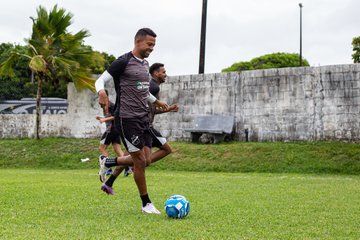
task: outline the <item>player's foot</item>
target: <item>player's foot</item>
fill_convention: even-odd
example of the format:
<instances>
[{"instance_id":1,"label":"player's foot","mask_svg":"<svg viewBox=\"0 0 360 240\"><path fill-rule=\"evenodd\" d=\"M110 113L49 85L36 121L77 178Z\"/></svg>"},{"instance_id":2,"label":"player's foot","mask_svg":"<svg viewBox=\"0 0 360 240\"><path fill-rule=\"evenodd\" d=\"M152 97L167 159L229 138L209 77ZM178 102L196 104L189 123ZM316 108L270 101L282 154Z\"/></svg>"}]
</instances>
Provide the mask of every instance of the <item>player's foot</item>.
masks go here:
<instances>
[{"instance_id":1,"label":"player's foot","mask_svg":"<svg viewBox=\"0 0 360 240\"><path fill-rule=\"evenodd\" d=\"M154 205L151 203L147 203L145 207L142 207L142 211L143 213L154 214L160 214L160 211L156 209Z\"/></svg>"},{"instance_id":2,"label":"player's foot","mask_svg":"<svg viewBox=\"0 0 360 240\"><path fill-rule=\"evenodd\" d=\"M124 177L127 177L128 176L133 172L131 167L129 167L125 169L124 173Z\"/></svg>"},{"instance_id":3,"label":"player's foot","mask_svg":"<svg viewBox=\"0 0 360 240\"><path fill-rule=\"evenodd\" d=\"M106 175L111 175L112 173L112 169L110 167L109 169L106 173Z\"/></svg>"},{"instance_id":4,"label":"player's foot","mask_svg":"<svg viewBox=\"0 0 360 240\"><path fill-rule=\"evenodd\" d=\"M108 176L112 174L112 170L110 167L109 169L106 173L107 177ZM104 183L105 179L104 180L100 174L99 172L99 179L101 183Z\"/></svg>"},{"instance_id":5,"label":"player's foot","mask_svg":"<svg viewBox=\"0 0 360 240\"><path fill-rule=\"evenodd\" d=\"M101 187L102 192L103 191L109 195L114 195L115 194L112 187L110 187L105 184L104 183Z\"/></svg>"},{"instance_id":6,"label":"player's foot","mask_svg":"<svg viewBox=\"0 0 360 240\"><path fill-rule=\"evenodd\" d=\"M106 174L109 169L109 168L105 166L105 162L107 157L102 155L100 155L99 158L100 172L99 170L100 181L103 182L104 182L106 178Z\"/></svg>"}]
</instances>

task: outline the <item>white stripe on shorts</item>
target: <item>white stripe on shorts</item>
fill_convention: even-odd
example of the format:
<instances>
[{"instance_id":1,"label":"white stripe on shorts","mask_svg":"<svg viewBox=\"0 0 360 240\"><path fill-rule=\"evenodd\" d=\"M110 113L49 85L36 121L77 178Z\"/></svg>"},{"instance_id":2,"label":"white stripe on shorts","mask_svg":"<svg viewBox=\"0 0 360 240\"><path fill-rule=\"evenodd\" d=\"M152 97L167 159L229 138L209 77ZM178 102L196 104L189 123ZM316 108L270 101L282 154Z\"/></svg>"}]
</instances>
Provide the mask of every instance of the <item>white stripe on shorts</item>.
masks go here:
<instances>
[{"instance_id":1,"label":"white stripe on shorts","mask_svg":"<svg viewBox=\"0 0 360 240\"><path fill-rule=\"evenodd\" d=\"M126 138L124 138L126 143L127 149L129 153L132 153L141 150L139 149L133 145L132 145L131 141L130 143Z\"/></svg>"}]
</instances>

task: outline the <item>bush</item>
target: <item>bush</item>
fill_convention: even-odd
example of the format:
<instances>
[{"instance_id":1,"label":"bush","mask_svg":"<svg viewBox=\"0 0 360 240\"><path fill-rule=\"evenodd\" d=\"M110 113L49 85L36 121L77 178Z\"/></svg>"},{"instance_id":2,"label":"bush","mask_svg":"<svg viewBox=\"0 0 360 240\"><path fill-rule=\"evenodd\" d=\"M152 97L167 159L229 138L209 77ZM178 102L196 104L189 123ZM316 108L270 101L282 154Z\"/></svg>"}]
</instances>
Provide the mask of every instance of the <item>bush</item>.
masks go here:
<instances>
[{"instance_id":1,"label":"bush","mask_svg":"<svg viewBox=\"0 0 360 240\"><path fill-rule=\"evenodd\" d=\"M233 64L229 67L222 70L222 72L241 71L247 70L266 69L274 68L295 67L299 67L300 65L300 57L298 54L294 53L272 53L255 58L248 62L238 62ZM307 60L306 59L302 59L302 66L309 66L309 64Z\"/></svg>"}]
</instances>

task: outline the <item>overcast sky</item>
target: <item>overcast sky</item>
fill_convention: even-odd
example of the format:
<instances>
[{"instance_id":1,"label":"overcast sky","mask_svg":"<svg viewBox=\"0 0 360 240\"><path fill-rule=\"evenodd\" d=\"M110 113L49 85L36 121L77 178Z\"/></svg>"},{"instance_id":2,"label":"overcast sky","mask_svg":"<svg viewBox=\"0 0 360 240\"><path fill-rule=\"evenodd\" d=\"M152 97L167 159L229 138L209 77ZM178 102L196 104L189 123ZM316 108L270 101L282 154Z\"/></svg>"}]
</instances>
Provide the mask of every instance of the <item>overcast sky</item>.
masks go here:
<instances>
[{"instance_id":1,"label":"overcast sky","mask_svg":"<svg viewBox=\"0 0 360 240\"><path fill-rule=\"evenodd\" d=\"M103 51L118 56L133 49L133 36L140 27L151 27L157 34L157 44L154 51L149 58L150 64L156 62L164 62L169 75L177 75L194 74L198 73L202 0L88 0L84 1L74 0L1 0L0 19L0 43L6 42L24 44L24 39L30 36L32 22L29 17L36 17L36 9L40 4L49 10L56 4L74 15L70 30L74 33L82 29L87 29L92 36L86 38L85 43L92 46L94 50ZM300 9L298 0L208 0L205 73L219 72L223 69L238 61L248 61L255 57L270 53L278 52L299 53L300 40ZM360 0L302 0L303 8L303 55L312 66L352 63L352 38L360 36Z\"/></svg>"}]
</instances>

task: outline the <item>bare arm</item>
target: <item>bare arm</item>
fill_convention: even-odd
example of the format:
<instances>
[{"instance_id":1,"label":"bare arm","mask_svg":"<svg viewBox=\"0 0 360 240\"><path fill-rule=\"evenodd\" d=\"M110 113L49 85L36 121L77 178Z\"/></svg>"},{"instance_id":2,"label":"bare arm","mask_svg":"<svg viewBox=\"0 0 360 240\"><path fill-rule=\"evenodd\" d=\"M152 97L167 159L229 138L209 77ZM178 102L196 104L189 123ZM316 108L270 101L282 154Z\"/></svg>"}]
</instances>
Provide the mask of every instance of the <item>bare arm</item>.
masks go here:
<instances>
[{"instance_id":1,"label":"bare arm","mask_svg":"<svg viewBox=\"0 0 360 240\"><path fill-rule=\"evenodd\" d=\"M98 94L99 99L99 103L102 108L105 109L105 114L107 114L109 105L108 96L106 95L105 88L105 83L111 80L112 78L112 76L106 71L96 80L95 85L95 87Z\"/></svg>"},{"instance_id":2,"label":"bare arm","mask_svg":"<svg viewBox=\"0 0 360 240\"><path fill-rule=\"evenodd\" d=\"M149 100L149 102L154 104L157 107L162 109L167 110L169 106L168 105L167 103L159 100L149 92L148 102Z\"/></svg>"},{"instance_id":3,"label":"bare arm","mask_svg":"<svg viewBox=\"0 0 360 240\"><path fill-rule=\"evenodd\" d=\"M177 104L173 104L169 106L166 110L161 108L156 108L155 114L160 114L168 112L178 112L179 110L179 108Z\"/></svg>"},{"instance_id":4,"label":"bare arm","mask_svg":"<svg viewBox=\"0 0 360 240\"><path fill-rule=\"evenodd\" d=\"M104 117L96 116L96 119L101 123L108 122L114 120L114 116Z\"/></svg>"}]
</instances>

